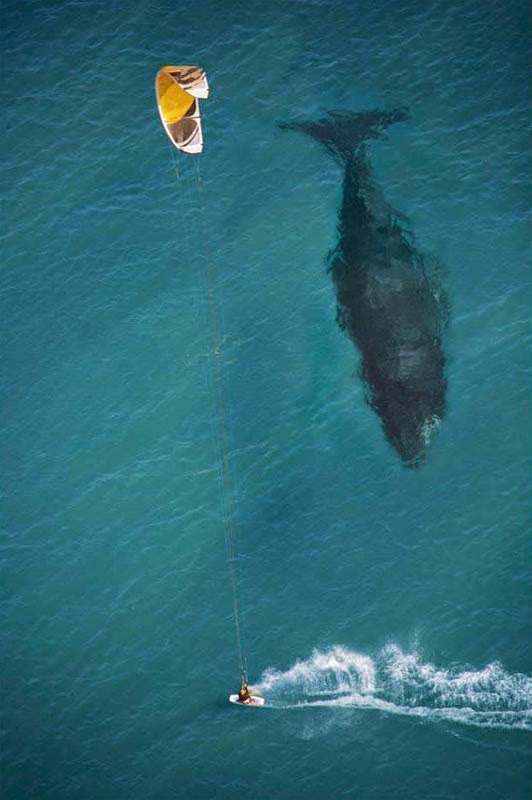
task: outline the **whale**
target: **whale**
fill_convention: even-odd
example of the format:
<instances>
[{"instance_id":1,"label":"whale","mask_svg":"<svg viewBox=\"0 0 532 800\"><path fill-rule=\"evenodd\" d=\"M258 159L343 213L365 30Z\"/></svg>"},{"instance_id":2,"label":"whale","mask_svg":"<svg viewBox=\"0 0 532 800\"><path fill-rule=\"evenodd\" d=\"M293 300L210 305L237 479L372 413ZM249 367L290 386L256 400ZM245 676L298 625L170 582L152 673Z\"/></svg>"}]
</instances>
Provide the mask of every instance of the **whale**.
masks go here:
<instances>
[{"instance_id":1,"label":"whale","mask_svg":"<svg viewBox=\"0 0 532 800\"><path fill-rule=\"evenodd\" d=\"M418 249L408 218L393 208L375 180L368 153L369 143L382 137L391 125L409 119L408 109L396 109L392 111L327 112L318 120L286 122L279 125L283 130L303 132L319 142L343 169L342 188L337 224L338 240L327 259L336 295L338 325L350 338L360 353L360 374L364 384L367 402L380 418L385 437L405 467L416 468L427 461L427 451L433 432L438 429L445 414L447 383L443 338L448 319L448 300L442 283L440 265L436 258L425 255Z\"/></svg>"}]
</instances>

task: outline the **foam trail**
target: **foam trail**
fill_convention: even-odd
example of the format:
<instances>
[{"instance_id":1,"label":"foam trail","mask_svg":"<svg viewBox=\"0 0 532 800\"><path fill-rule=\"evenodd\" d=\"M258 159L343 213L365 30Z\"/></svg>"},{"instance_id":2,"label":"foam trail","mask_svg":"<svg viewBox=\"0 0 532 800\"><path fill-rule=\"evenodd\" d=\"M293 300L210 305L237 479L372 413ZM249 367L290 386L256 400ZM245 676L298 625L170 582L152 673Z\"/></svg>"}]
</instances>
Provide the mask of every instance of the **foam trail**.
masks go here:
<instances>
[{"instance_id":1,"label":"foam trail","mask_svg":"<svg viewBox=\"0 0 532 800\"><path fill-rule=\"evenodd\" d=\"M263 675L258 688L264 693L270 706L286 708L327 706L374 708L390 713L448 720L476 726L532 730L532 678L523 674L508 674L499 663L492 663L479 670L468 670L454 666L444 670L424 661L418 653L404 653L397 645L389 645L374 658L337 645L324 652L315 650L309 659L297 662L289 669L283 672L268 668Z\"/></svg>"}]
</instances>

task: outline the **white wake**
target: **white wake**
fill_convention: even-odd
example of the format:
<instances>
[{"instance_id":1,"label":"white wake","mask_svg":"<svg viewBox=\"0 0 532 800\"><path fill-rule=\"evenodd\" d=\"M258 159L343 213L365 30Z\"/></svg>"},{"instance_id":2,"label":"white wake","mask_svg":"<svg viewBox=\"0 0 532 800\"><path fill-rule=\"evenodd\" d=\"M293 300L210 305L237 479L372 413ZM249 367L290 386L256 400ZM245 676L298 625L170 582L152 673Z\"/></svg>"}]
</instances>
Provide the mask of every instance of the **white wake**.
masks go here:
<instances>
[{"instance_id":1,"label":"white wake","mask_svg":"<svg viewBox=\"0 0 532 800\"><path fill-rule=\"evenodd\" d=\"M418 653L405 653L397 646L389 645L374 658L336 646L324 652L315 650L309 659L297 662L289 669L283 672L268 668L262 676L259 687L270 706L285 708L327 706L373 708L389 713L443 719L484 727L498 727L532 730L532 678L521 673L509 674L497 663L492 663L479 670L467 670L462 667L439 668L423 661Z\"/></svg>"}]
</instances>

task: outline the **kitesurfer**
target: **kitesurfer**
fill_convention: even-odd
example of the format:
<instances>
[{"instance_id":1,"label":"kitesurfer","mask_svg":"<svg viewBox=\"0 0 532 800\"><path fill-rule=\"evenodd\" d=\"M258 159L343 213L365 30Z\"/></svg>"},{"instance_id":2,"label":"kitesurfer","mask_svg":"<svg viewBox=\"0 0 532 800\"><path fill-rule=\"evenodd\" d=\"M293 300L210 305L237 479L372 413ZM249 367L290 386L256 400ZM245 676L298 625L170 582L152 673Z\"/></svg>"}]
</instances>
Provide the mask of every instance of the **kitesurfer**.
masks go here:
<instances>
[{"instance_id":1,"label":"kitesurfer","mask_svg":"<svg viewBox=\"0 0 532 800\"><path fill-rule=\"evenodd\" d=\"M250 695L247 683L243 682L239 690L238 697L238 702L240 703L249 704L254 702L252 696Z\"/></svg>"}]
</instances>

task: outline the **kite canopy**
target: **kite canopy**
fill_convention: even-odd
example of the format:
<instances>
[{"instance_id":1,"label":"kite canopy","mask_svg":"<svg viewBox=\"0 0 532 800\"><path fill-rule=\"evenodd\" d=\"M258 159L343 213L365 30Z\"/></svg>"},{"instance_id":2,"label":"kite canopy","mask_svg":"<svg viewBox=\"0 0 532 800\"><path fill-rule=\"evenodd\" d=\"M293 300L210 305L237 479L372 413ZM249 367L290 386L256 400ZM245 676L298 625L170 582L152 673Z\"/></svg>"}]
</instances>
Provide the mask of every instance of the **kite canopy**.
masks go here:
<instances>
[{"instance_id":1,"label":"kite canopy","mask_svg":"<svg viewBox=\"0 0 532 800\"><path fill-rule=\"evenodd\" d=\"M205 72L200 66L165 66L160 69L156 77L155 85L158 108L162 123L170 139L178 149L191 154L198 154L202 152L203 144L199 99L208 97L209 88Z\"/></svg>"}]
</instances>

